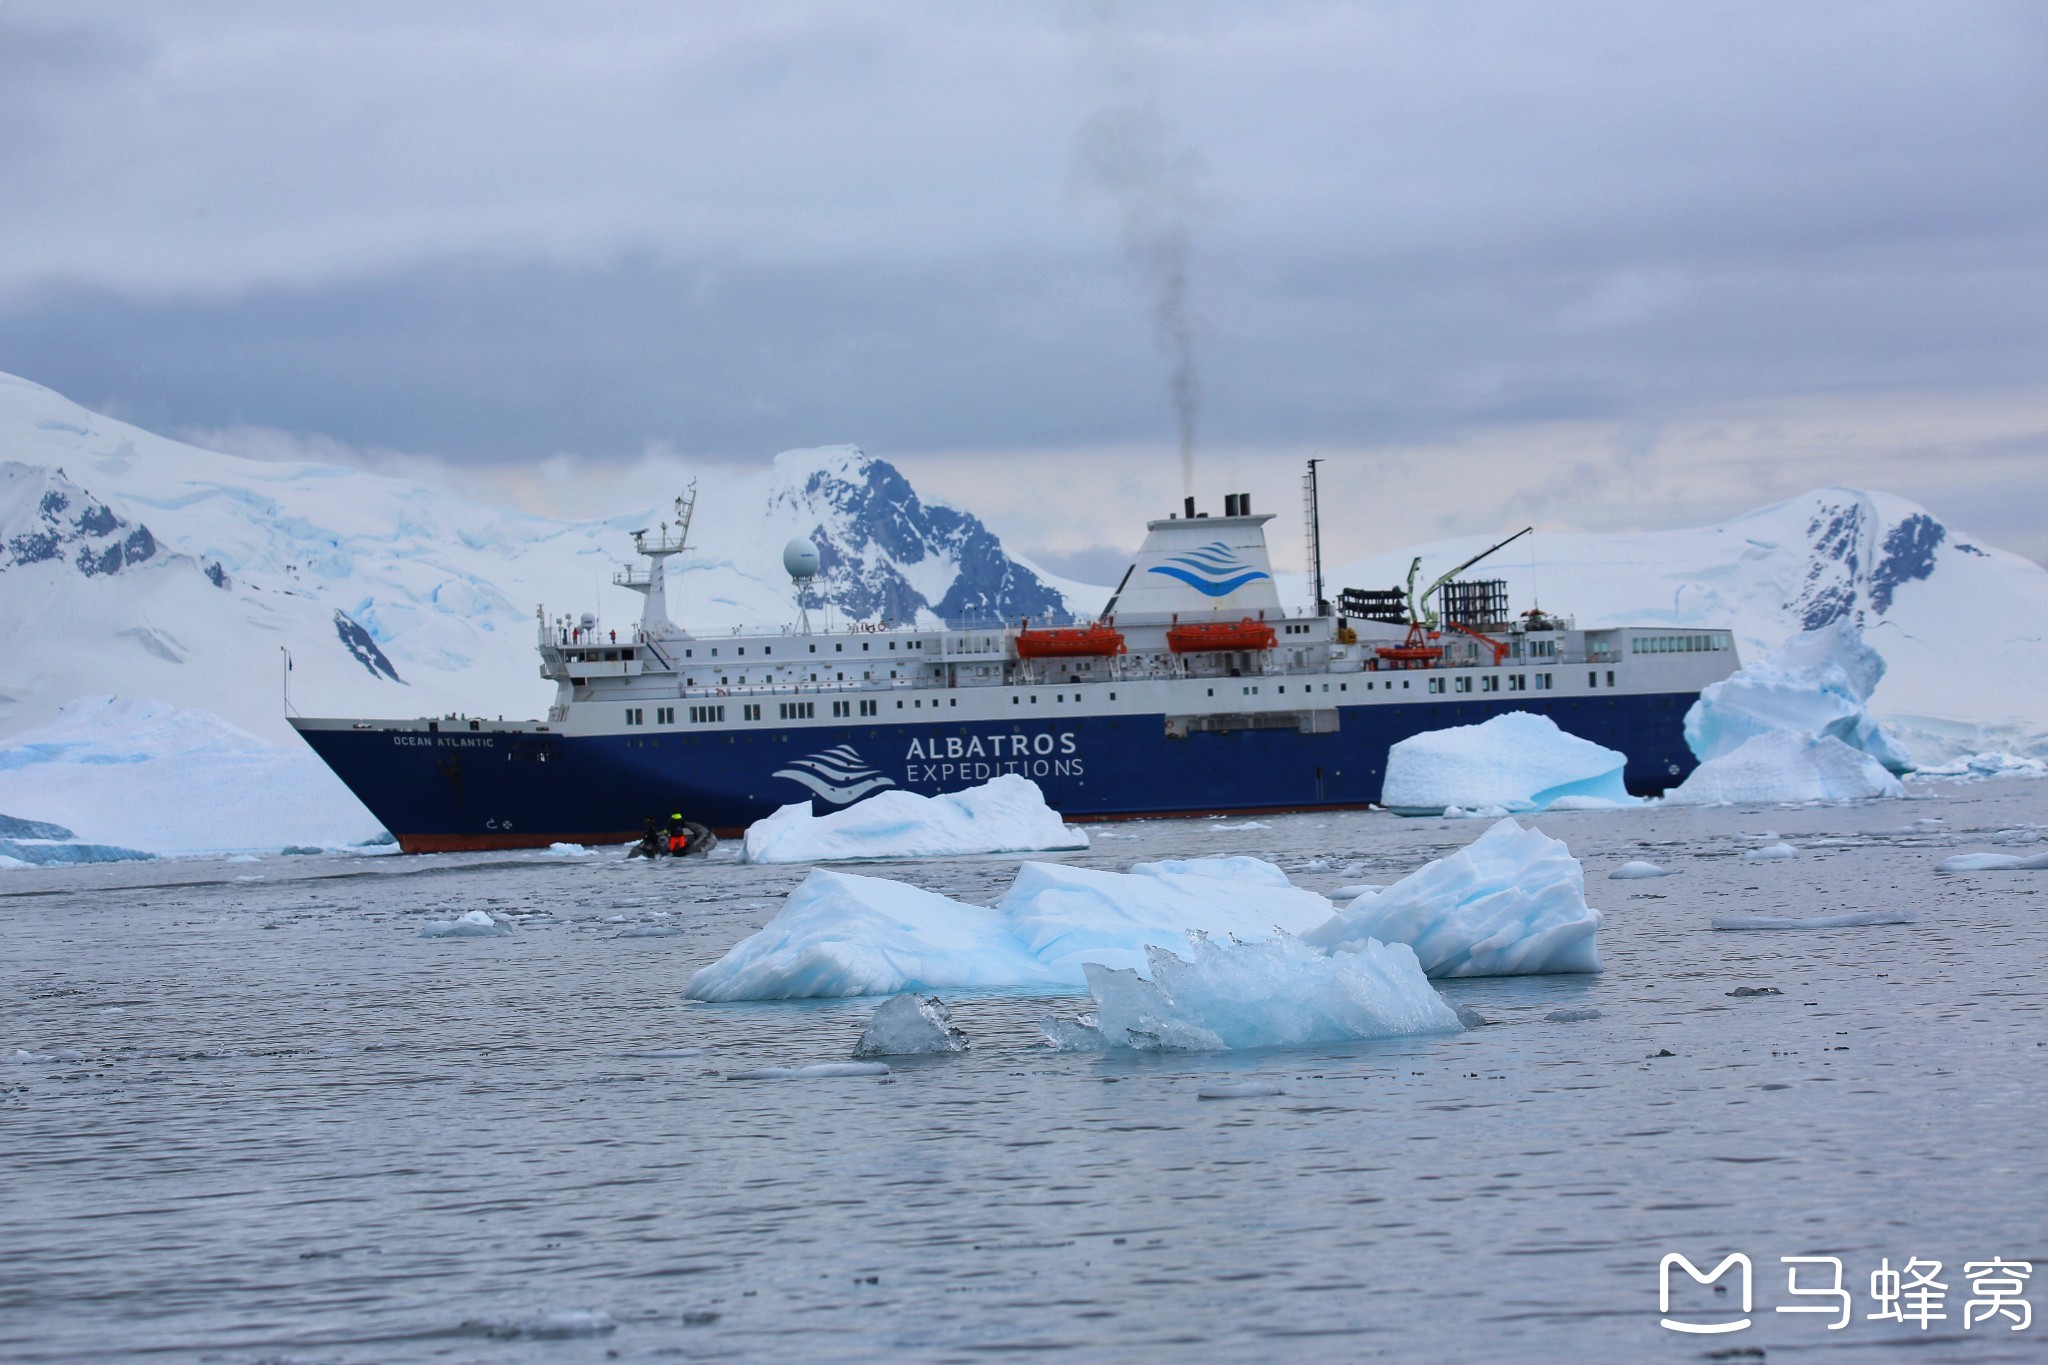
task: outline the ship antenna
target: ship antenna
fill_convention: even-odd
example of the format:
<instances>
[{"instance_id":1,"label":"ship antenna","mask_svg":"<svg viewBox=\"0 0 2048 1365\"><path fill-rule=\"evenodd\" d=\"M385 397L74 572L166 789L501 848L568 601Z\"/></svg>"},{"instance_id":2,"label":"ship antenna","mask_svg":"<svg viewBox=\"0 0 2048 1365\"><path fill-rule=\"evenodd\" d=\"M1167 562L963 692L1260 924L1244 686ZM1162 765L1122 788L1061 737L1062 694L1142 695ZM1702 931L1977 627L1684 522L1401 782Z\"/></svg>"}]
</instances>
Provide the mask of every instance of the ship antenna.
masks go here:
<instances>
[{"instance_id":1,"label":"ship antenna","mask_svg":"<svg viewBox=\"0 0 2048 1365\"><path fill-rule=\"evenodd\" d=\"M1314 611L1317 616L1330 616L1330 605L1324 596L1325 590L1320 542L1318 465L1323 461L1319 458L1310 458L1307 462L1307 470L1303 482L1308 556L1312 575Z\"/></svg>"}]
</instances>

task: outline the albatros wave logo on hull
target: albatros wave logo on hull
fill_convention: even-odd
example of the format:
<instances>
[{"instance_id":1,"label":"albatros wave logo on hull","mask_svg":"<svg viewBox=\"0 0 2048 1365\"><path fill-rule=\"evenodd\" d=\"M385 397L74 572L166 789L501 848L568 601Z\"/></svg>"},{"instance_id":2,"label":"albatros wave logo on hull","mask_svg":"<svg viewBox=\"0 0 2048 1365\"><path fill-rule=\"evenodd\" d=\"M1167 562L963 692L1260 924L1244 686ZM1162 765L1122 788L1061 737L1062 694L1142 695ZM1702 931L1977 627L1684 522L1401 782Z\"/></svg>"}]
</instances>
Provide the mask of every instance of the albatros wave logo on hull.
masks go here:
<instances>
[{"instance_id":1,"label":"albatros wave logo on hull","mask_svg":"<svg viewBox=\"0 0 2048 1365\"><path fill-rule=\"evenodd\" d=\"M791 762L788 766L776 771L773 776L797 782L825 801L837 805L849 804L874 791L897 785L892 779L871 766L850 746L842 745Z\"/></svg>"},{"instance_id":2,"label":"albatros wave logo on hull","mask_svg":"<svg viewBox=\"0 0 2048 1365\"><path fill-rule=\"evenodd\" d=\"M1269 578L1269 574L1250 565L1219 539L1189 553L1171 557L1165 564L1150 567L1149 572L1178 580L1211 597L1223 596L1252 581Z\"/></svg>"}]
</instances>

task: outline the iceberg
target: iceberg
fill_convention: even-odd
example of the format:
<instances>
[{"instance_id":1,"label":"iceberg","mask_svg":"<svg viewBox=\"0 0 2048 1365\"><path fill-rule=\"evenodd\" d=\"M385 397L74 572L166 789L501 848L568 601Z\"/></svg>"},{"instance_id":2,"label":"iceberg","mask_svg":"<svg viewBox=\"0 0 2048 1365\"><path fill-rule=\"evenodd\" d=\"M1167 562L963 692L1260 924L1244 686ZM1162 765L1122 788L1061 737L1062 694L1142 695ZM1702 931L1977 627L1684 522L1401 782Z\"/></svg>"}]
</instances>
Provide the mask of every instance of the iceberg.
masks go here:
<instances>
[{"instance_id":1,"label":"iceberg","mask_svg":"<svg viewBox=\"0 0 2048 1365\"><path fill-rule=\"evenodd\" d=\"M1704 760L1681 785L1665 793L1663 802L1674 805L1778 804L1808 802L1834 802L1905 796L1900 780L1867 753L1832 735L1813 736L1784 730L1753 735L1733 749Z\"/></svg>"},{"instance_id":2,"label":"iceberg","mask_svg":"<svg viewBox=\"0 0 2048 1365\"><path fill-rule=\"evenodd\" d=\"M0 838L0 857L28 866L59 866L114 862L151 860L157 856L148 852L117 846L91 843L8 839Z\"/></svg>"},{"instance_id":3,"label":"iceberg","mask_svg":"<svg viewBox=\"0 0 2048 1365\"><path fill-rule=\"evenodd\" d=\"M1622 785L1626 755L1563 731L1548 717L1514 710L1481 723L1426 732L1397 742L1389 752L1381 801L1389 809L1403 815L1467 814L1502 815L1540 810L1566 800L1572 809L1640 804Z\"/></svg>"},{"instance_id":4,"label":"iceberg","mask_svg":"<svg viewBox=\"0 0 2048 1365\"><path fill-rule=\"evenodd\" d=\"M1454 977L1601 971L1595 938L1602 916L1586 904L1582 866L1562 842L1504 818L1461 851L1430 863L1376 895L1359 899L1301 937L1306 943L1336 951L1356 951L1373 942L1410 946L1429 977Z\"/></svg>"},{"instance_id":5,"label":"iceberg","mask_svg":"<svg viewBox=\"0 0 2048 1365\"><path fill-rule=\"evenodd\" d=\"M844 809L816 817L807 801L785 806L746 829L745 860L751 863L789 863L925 857L1087 848L1089 838L1082 830L1065 825L1060 814L1048 808L1038 784L1018 774L1003 774L975 788L928 797L904 790L884 790Z\"/></svg>"},{"instance_id":6,"label":"iceberg","mask_svg":"<svg viewBox=\"0 0 2048 1365\"><path fill-rule=\"evenodd\" d=\"M1140 864L1127 874L1026 862L996 908L976 906L886 879L815 868L770 923L693 976L686 989L691 998L719 1001L859 996L954 989L1059 991L1085 988L1084 960L1133 969L1146 965L1146 947L1179 945L1190 929L1254 941L1320 924L1331 912L1327 899L1292 886L1278 867L1242 856Z\"/></svg>"},{"instance_id":7,"label":"iceberg","mask_svg":"<svg viewBox=\"0 0 2048 1365\"><path fill-rule=\"evenodd\" d=\"M1188 959L1156 946L1146 949L1150 980L1133 970L1086 964L1087 985L1096 1002L1095 1028L1110 1045L1146 1050L1205 1050L1289 1046L1459 1031L1462 1025L1425 977L1411 948L1367 941L1348 951L1323 953L1287 935L1266 942L1218 944L1199 932L1187 936Z\"/></svg>"},{"instance_id":8,"label":"iceberg","mask_svg":"<svg viewBox=\"0 0 2048 1365\"><path fill-rule=\"evenodd\" d=\"M948 1053L967 1051L970 1046L966 1033L950 1024L950 1010L940 998L903 995L891 999L875 1010L854 1048L855 1058Z\"/></svg>"},{"instance_id":9,"label":"iceberg","mask_svg":"<svg viewBox=\"0 0 2048 1365\"><path fill-rule=\"evenodd\" d=\"M1684 738L1703 764L1735 754L1756 737L1783 733L1834 740L1869 757L1890 773L1912 772L1912 762L1867 713L1866 704L1885 672L1885 662L1847 616L1823 627L1793 635L1774 653L1705 688L1684 717Z\"/></svg>"}]
</instances>

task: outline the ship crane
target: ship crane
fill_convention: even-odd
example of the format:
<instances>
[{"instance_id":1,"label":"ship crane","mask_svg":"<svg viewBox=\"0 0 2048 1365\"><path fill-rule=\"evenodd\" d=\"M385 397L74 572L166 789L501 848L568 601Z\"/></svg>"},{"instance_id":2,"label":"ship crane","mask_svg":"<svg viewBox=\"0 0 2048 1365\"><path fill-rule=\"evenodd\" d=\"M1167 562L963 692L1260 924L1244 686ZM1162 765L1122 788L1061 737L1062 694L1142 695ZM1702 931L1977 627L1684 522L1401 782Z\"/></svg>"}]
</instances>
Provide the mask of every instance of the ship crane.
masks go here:
<instances>
[{"instance_id":1,"label":"ship crane","mask_svg":"<svg viewBox=\"0 0 2048 1365\"><path fill-rule=\"evenodd\" d=\"M1429 642L1441 638L1440 619L1430 601L1440 588L1459 574L1533 531L1533 527L1526 527L1464 561L1435 579L1417 596L1415 585L1421 571L1422 559L1418 555L1412 561L1407 580L1409 633L1401 646L1382 647L1376 651L1381 658L1398 667L1425 666L1442 658L1443 647ZM1452 627L1481 641L1493 649L1496 666L1507 654L1508 646L1460 623L1452 622Z\"/></svg>"}]
</instances>

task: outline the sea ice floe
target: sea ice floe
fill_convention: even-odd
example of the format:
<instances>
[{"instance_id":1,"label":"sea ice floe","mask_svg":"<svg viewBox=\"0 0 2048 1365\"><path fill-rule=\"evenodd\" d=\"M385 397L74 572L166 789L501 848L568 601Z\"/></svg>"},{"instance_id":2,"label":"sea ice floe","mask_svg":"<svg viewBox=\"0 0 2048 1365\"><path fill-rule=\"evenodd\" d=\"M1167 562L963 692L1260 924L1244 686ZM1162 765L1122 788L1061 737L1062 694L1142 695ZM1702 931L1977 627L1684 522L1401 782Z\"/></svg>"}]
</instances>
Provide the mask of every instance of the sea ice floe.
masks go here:
<instances>
[{"instance_id":1,"label":"sea ice floe","mask_svg":"<svg viewBox=\"0 0 2048 1365\"><path fill-rule=\"evenodd\" d=\"M744 842L746 861L756 863L788 863L947 856L1087 848L1089 838L1083 830L1065 825L1059 813L1049 809L1037 784L1017 774L1003 774L977 787L930 797L899 789L879 792L851 806L820 816L813 815L808 801L787 805L747 829Z\"/></svg>"},{"instance_id":2,"label":"sea ice floe","mask_svg":"<svg viewBox=\"0 0 2048 1365\"><path fill-rule=\"evenodd\" d=\"M1810 917L1794 917L1743 915L1713 916L1711 925L1714 930L1777 930L1822 929L1917 923L1917 915L1911 911L1874 911Z\"/></svg>"},{"instance_id":3,"label":"sea ice floe","mask_svg":"<svg viewBox=\"0 0 2048 1365\"><path fill-rule=\"evenodd\" d=\"M464 1331L498 1340L556 1340L605 1335L615 1331L616 1323L610 1315L602 1311L578 1309L544 1310L528 1316L490 1320L470 1320L462 1325Z\"/></svg>"},{"instance_id":4,"label":"sea ice floe","mask_svg":"<svg viewBox=\"0 0 2048 1365\"><path fill-rule=\"evenodd\" d=\"M1791 636L1767 658L1749 664L1731 676L1705 687L1683 720L1688 746L1703 763L1730 755L1759 735L1780 733L1833 738L1865 754L1893 773L1910 772L1913 764L1867 713L1866 704L1885 672L1885 662L1846 615L1824 627Z\"/></svg>"},{"instance_id":5,"label":"sea ice floe","mask_svg":"<svg viewBox=\"0 0 2048 1365\"><path fill-rule=\"evenodd\" d=\"M1433 862L1375 895L1358 899L1301 937L1312 945L1337 950L1372 941L1410 945L1429 976L1438 977L1601 971L1595 938L1602 916L1586 904L1582 866L1562 842L1505 818L1461 851Z\"/></svg>"},{"instance_id":6,"label":"sea ice floe","mask_svg":"<svg viewBox=\"0 0 2048 1365\"><path fill-rule=\"evenodd\" d=\"M1955 782L1972 782L2001 777L2048 778L2048 762L2040 758L2022 756L2001 752L1984 752L1971 754L1941 765L1919 767L1915 772L1917 777Z\"/></svg>"},{"instance_id":7,"label":"sea ice floe","mask_svg":"<svg viewBox=\"0 0 2048 1365\"><path fill-rule=\"evenodd\" d=\"M1180 944L1190 929L1250 940L1305 928L1329 917L1329 901L1293 886L1280 870L1253 858L1209 858L1140 864L1129 874L1026 862L996 908L967 904L894 881L823 869L813 870L769 924L693 976L685 992L693 998L720 1001L852 996L967 989L1077 990L1085 986L1083 961L1128 968L1144 967L1146 946Z\"/></svg>"},{"instance_id":8,"label":"sea ice floe","mask_svg":"<svg viewBox=\"0 0 2048 1365\"><path fill-rule=\"evenodd\" d=\"M764 1067L729 1073L724 1078L730 1081L759 1080L847 1078L887 1075L891 1070L886 1064L873 1062L836 1062L832 1063L817 1063L793 1067Z\"/></svg>"},{"instance_id":9,"label":"sea ice floe","mask_svg":"<svg viewBox=\"0 0 2048 1365\"><path fill-rule=\"evenodd\" d=\"M1794 859L1798 856L1798 850L1788 843L1780 842L1764 847L1746 850L1740 856L1743 861L1782 861Z\"/></svg>"},{"instance_id":10,"label":"sea ice floe","mask_svg":"<svg viewBox=\"0 0 2048 1365\"><path fill-rule=\"evenodd\" d=\"M1645 860L1631 860L1612 870L1608 875L1610 880L1647 879L1674 875L1671 870Z\"/></svg>"},{"instance_id":11,"label":"sea ice floe","mask_svg":"<svg viewBox=\"0 0 2048 1365\"><path fill-rule=\"evenodd\" d=\"M965 1032L950 1024L950 1008L939 998L906 994L889 999L872 1014L853 1051L856 1057L940 1054L965 1051L971 1046Z\"/></svg>"},{"instance_id":12,"label":"sea ice floe","mask_svg":"<svg viewBox=\"0 0 2048 1365\"><path fill-rule=\"evenodd\" d=\"M2038 854L2022 855L1991 853L1986 852L1957 855L1943 860L1937 866L1936 871L1943 873L2048 869L2048 850Z\"/></svg>"},{"instance_id":13,"label":"sea ice floe","mask_svg":"<svg viewBox=\"0 0 2048 1365\"><path fill-rule=\"evenodd\" d=\"M452 921L429 921L420 927L419 936L425 938L486 937L506 935L511 932L509 925L500 922L483 910L473 910Z\"/></svg>"},{"instance_id":14,"label":"sea ice floe","mask_svg":"<svg viewBox=\"0 0 2048 1365\"><path fill-rule=\"evenodd\" d=\"M1095 1000L1095 1029L1110 1045L1145 1050L1202 1050L1286 1046L1458 1031L1458 1017L1429 984L1408 947L1365 941L1352 950L1324 953L1287 935L1266 942L1218 944L1199 932L1188 935L1185 958L1158 946L1146 949L1150 980L1133 970L1085 964L1088 987Z\"/></svg>"},{"instance_id":15,"label":"sea ice floe","mask_svg":"<svg viewBox=\"0 0 2048 1365\"><path fill-rule=\"evenodd\" d=\"M1389 753L1381 800L1390 810L1407 815L1501 816L1544 809L1570 798L1572 808L1637 805L1622 783L1626 755L1561 730L1551 718L1514 710L1477 724L1430 731L1396 742Z\"/></svg>"},{"instance_id":16,"label":"sea ice floe","mask_svg":"<svg viewBox=\"0 0 2048 1365\"><path fill-rule=\"evenodd\" d=\"M1811 736L1783 730L1748 737L1741 745L1702 762L1681 785L1668 791L1662 800L1669 805L1706 805L1835 802L1904 796L1903 785L1873 757L1831 735Z\"/></svg>"},{"instance_id":17,"label":"sea ice floe","mask_svg":"<svg viewBox=\"0 0 2048 1365\"><path fill-rule=\"evenodd\" d=\"M1275 1083L1259 1082L1244 1082L1240 1083L1204 1085L1198 1089L1197 1096L1199 1100L1217 1100L1284 1096L1287 1092L1283 1087Z\"/></svg>"}]
</instances>

